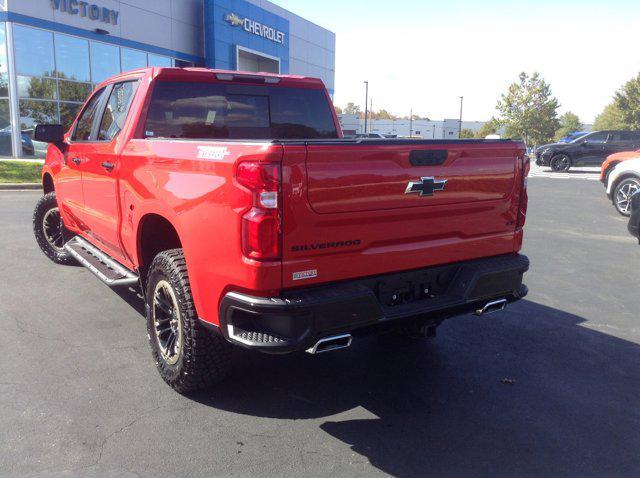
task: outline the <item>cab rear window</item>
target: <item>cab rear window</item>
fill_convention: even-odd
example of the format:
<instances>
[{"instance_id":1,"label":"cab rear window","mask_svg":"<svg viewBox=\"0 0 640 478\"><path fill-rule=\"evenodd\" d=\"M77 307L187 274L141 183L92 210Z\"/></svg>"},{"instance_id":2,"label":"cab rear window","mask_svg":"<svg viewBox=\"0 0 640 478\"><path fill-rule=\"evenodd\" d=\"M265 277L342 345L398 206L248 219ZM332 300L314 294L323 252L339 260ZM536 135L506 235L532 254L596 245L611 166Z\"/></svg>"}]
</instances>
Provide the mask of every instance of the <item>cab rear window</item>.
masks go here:
<instances>
[{"instance_id":1,"label":"cab rear window","mask_svg":"<svg viewBox=\"0 0 640 478\"><path fill-rule=\"evenodd\" d=\"M215 83L158 81L154 86L144 130L145 137L160 138L225 139L302 139L337 138L337 133L329 103L323 90L316 90L268 85L246 85Z\"/></svg>"}]
</instances>

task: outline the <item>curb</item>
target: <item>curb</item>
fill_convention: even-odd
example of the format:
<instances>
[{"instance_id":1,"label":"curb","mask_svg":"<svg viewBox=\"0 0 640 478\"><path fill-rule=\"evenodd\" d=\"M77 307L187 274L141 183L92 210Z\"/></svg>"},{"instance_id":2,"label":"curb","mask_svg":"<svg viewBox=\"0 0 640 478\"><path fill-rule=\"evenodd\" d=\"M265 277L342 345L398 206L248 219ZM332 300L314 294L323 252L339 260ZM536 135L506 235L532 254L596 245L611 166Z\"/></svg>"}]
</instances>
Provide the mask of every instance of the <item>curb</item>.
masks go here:
<instances>
[{"instance_id":1,"label":"curb","mask_svg":"<svg viewBox=\"0 0 640 478\"><path fill-rule=\"evenodd\" d=\"M38 190L42 188L42 185L39 183L0 183L0 191L9 190Z\"/></svg>"}]
</instances>

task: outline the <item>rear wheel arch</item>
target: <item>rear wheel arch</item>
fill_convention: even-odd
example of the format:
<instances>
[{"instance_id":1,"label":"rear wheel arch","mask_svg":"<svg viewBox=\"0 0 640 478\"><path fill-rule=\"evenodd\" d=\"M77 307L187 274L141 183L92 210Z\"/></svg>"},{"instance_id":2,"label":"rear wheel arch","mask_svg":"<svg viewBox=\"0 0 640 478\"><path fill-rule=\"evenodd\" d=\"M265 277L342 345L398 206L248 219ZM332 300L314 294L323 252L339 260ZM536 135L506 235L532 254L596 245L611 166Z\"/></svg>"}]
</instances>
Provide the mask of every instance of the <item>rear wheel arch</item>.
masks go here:
<instances>
[{"instance_id":1,"label":"rear wheel arch","mask_svg":"<svg viewBox=\"0 0 640 478\"><path fill-rule=\"evenodd\" d=\"M161 252L168 250L183 248L182 243L177 229L170 220L160 214L152 213L148 213L141 218L138 224L137 243L138 265L140 271L140 275L143 280L146 272L156 256Z\"/></svg>"}]
</instances>

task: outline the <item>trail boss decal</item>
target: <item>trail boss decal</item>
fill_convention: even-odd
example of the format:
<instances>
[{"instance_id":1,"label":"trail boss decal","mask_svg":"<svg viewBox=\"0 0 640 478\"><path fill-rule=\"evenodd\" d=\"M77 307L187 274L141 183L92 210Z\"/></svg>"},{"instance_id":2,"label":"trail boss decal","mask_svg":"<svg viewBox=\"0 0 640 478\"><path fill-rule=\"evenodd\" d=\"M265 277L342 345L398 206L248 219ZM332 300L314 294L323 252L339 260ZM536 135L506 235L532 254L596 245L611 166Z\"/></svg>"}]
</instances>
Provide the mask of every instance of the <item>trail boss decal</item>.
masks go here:
<instances>
[{"instance_id":1,"label":"trail boss decal","mask_svg":"<svg viewBox=\"0 0 640 478\"><path fill-rule=\"evenodd\" d=\"M222 160L223 159L230 154L227 147L201 146L198 146L198 159Z\"/></svg>"},{"instance_id":2,"label":"trail boss decal","mask_svg":"<svg viewBox=\"0 0 640 478\"><path fill-rule=\"evenodd\" d=\"M352 240L320 243L300 245L295 245L291 247L291 252L309 251L325 249L333 248L348 247L356 246L361 244L361 240L357 239L356 240Z\"/></svg>"}]
</instances>

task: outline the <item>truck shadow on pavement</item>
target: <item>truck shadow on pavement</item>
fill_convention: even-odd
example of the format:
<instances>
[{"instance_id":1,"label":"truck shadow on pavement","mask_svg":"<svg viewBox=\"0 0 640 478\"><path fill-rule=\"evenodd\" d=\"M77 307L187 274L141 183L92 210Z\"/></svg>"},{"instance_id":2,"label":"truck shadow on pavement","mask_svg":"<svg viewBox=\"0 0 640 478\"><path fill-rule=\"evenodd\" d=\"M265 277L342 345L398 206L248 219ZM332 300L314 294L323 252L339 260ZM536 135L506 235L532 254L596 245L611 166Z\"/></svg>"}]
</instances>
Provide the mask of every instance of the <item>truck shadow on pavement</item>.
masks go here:
<instances>
[{"instance_id":1,"label":"truck shadow on pavement","mask_svg":"<svg viewBox=\"0 0 640 478\"><path fill-rule=\"evenodd\" d=\"M566 476L637 475L640 471L640 351L639 345L583 326L584 318L529 301L521 301L503 312L481 319L469 316L445 322L434 341L377 337L355 343L350 349L314 356L305 354L270 356L238 350L236 371L217 389L191 398L214 408L257 417L317 421L322 431L348 445L355 454L351 461L369 462L383 472L398 476L450 475L479 476ZM322 439L296 444L301 454L329 460L345 460L345 454L335 455L337 444Z\"/></svg>"}]
</instances>

